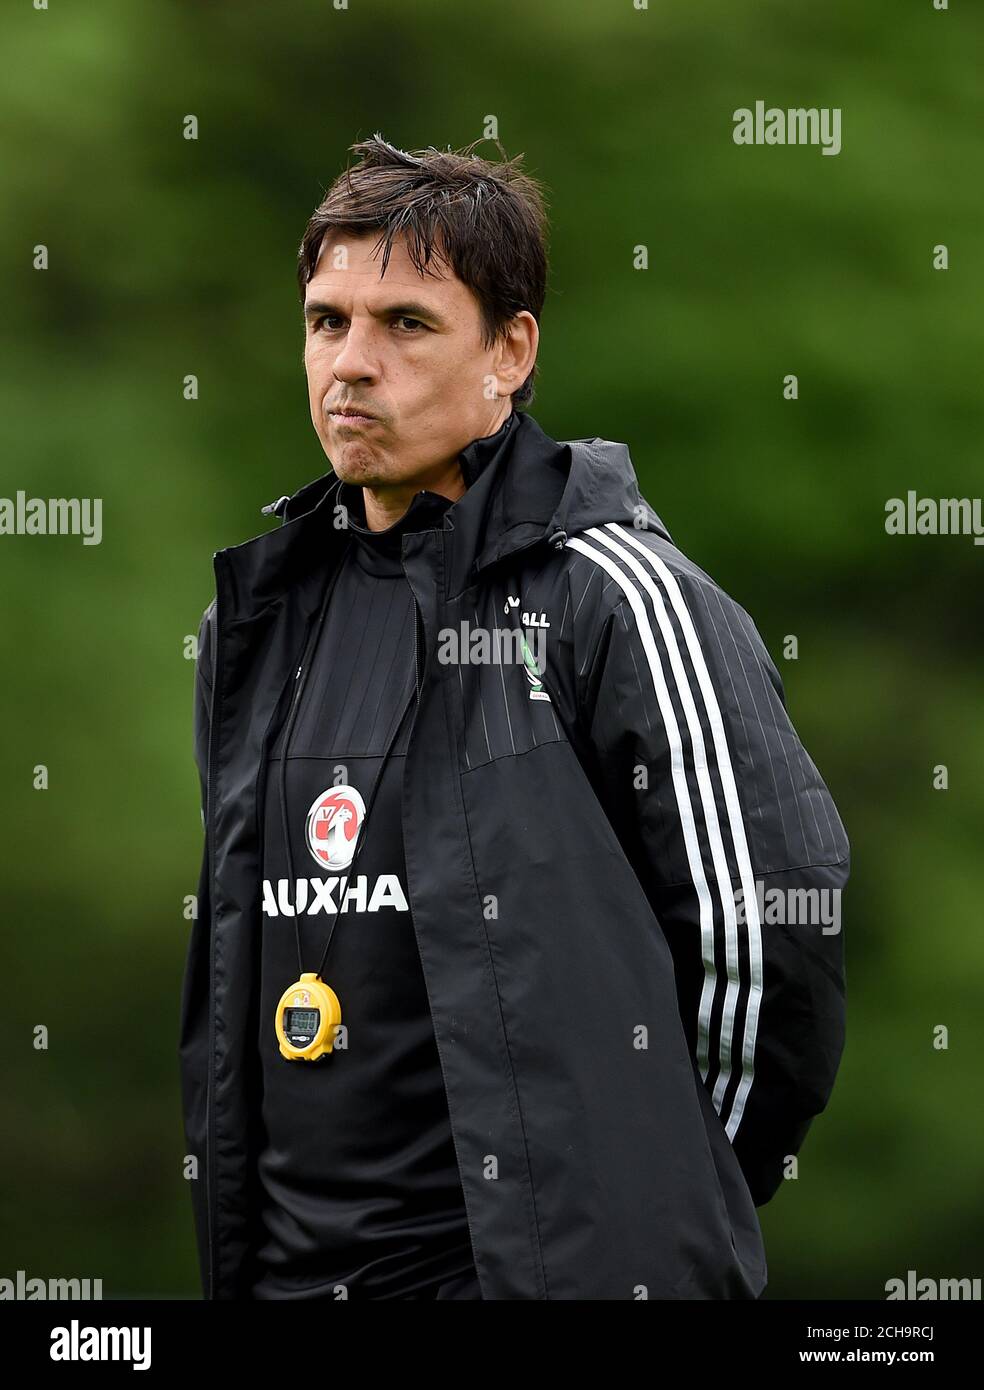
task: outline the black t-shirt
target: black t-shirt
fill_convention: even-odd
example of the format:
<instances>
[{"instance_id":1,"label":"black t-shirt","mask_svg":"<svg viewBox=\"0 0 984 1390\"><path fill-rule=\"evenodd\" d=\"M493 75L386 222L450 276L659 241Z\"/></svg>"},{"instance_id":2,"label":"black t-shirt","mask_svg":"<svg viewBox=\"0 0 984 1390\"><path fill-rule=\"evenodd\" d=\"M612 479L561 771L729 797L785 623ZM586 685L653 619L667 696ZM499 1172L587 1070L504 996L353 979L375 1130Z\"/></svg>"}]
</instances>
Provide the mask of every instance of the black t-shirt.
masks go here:
<instances>
[{"instance_id":1,"label":"black t-shirt","mask_svg":"<svg viewBox=\"0 0 984 1390\"><path fill-rule=\"evenodd\" d=\"M254 1252L254 1298L335 1297L334 1285L345 1284L350 1298L397 1298L474 1268L441 1068L406 887L401 811L404 758L415 708L411 704L383 768L350 882L352 848L386 747L415 690L415 604L399 558L402 532L440 524L448 499L418 492L402 521L382 533L365 530L360 489L343 487L353 538L334 587L291 733L286 776L286 801L295 882L289 882L280 804L280 767L286 724L270 749L264 815L260 1031L264 1141L259 1166L264 1236ZM331 928L331 943L321 976L338 996L348 1043L315 1062L285 1060L279 1051L273 1018L282 993L299 978L295 925L299 927L302 971L317 973Z\"/></svg>"}]
</instances>

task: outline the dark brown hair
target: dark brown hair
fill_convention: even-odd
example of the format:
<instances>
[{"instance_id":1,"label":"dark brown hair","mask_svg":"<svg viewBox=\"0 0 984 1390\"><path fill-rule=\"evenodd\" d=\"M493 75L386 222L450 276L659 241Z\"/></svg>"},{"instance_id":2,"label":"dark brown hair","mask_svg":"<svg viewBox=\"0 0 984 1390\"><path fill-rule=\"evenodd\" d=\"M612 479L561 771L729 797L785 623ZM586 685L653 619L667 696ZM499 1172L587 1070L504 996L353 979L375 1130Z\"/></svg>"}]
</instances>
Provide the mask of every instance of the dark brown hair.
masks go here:
<instances>
[{"instance_id":1,"label":"dark brown hair","mask_svg":"<svg viewBox=\"0 0 984 1390\"><path fill-rule=\"evenodd\" d=\"M459 151L428 149L411 152L399 150L377 134L349 147L360 159L337 177L307 224L298 254L298 284L302 305L327 232L359 236L381 228L374 252L385 242L380 276L384 276L395 236L406 234L408 255L420 275L431 273L429 261L442 262L476 295L481 307L484 346L490 349L510 318L525 309L539 322L546 292L548 227L542 185L520 169L521 155L493 163L470 152L479 140ZM512 397L514 405L527 404L533 397L536 365Z\"/></svg>"}]
</instances>

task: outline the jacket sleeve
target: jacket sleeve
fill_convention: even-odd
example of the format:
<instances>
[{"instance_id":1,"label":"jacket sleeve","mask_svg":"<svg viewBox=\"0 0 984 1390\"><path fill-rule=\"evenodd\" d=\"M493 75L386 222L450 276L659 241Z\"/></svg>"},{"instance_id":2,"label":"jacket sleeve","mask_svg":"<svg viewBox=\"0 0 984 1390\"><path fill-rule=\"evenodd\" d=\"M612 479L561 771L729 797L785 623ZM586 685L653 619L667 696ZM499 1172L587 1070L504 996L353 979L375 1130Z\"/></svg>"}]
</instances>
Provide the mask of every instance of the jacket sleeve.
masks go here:
<instances>
[{"instance_id":1,"label":"jacket sleeve","mask_svg":"<svg viewBox=\"0 0 984 1390\"><path fill-rule=\"evenodd\" d=\"M748 614L708 577L650 534L644 541L621 528L596 528L591 545L599 602L577 664L579 717L593 761L592 779L672 950L682 1022L696 1065L735 1150L756 1206L766 1203L780 1186L786 1160L798 1152L813 1118L829 1100L845 1039L845 981L839 898L849 872L849 841L830 794L789 720L781 678Z\"/></svg>"},{"instance_id":2,"label":"jacket sleeve","mask_svg":"<svg viewBox=\"0 0 984 1390\"><path fill-rule=\"evenodd\" d=\"M203 1293L208 1297L209 1282L206 1184L209 1180L206 1142L209 1057L209 1015L211 916L209 894L207 839L202 852L197 899L197 915L191 925L182 990L179 1051L182 1103L187 1155L197 1157L197 1175L189 1180ZM199 626L198 651L194 689L193 730L194 759L199 773L201 817L204 826L207 808L208 748L212 687L214 599L203 615Z\"/></svg>"}]
</instances>

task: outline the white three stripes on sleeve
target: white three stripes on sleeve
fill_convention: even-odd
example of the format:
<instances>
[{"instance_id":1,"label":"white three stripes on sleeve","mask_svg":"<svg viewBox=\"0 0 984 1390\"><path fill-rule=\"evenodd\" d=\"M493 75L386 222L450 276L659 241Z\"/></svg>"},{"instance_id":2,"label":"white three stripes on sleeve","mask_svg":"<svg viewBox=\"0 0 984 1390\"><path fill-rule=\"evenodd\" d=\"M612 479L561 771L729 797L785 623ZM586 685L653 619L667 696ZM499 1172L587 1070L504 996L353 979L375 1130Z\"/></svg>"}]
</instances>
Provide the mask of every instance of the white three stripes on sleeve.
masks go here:
<instances>
[{"instance_id":1,"label":"white three stripes on sleeve","mask_svg":"<svg viewBox=\"0 0 984 1390\"><path fill-rule=\"evenodd\" d=\"M704 1081L708 1073L711 1014L718 985L714 956L714 906L698 838L681 737L650 617L641 593L650 597L689 734L692 758L724 926L727 976L720 1032L720 1068L713 1092L714 1107L725 1122L722 1106L732 1071L733 1036L738 1004L744 990L746 1005L740 1059L740 1080L724 1128L733 1142L753 1079L755 1043L763 985L761 931L751 862L723 720L694 624L678 584L666 565L622 524L610 522L604 527L590 527L583 533L604 548L589 544L579 536L568 539L567 546L592 559L618 583L627 599L647 661L671 751L671 773L688 862L698 899L704 975L698 1018L698 1064ZM740 980L737 914L713 788L709 776L703 728L674 628L664 602L664 593L679 623L710 728L716 766L724 795L730 835L742 887L750 976L744 986ZM634 557L633 548L647 564Z\"/></svg>"}]
</instances>

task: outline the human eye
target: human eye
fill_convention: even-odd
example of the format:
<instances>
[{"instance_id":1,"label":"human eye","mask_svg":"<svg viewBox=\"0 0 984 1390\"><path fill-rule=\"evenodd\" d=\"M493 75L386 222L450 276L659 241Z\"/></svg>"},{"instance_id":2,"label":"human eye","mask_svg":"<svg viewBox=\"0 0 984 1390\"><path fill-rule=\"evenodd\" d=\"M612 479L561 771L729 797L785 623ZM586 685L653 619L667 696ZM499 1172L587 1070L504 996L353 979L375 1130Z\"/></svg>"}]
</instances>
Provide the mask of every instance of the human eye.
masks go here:
<instances>
[{"instance_id":1,"label":"human eye","mask_svg":"<svg viewBox=\"0 0 984 1390\"><path fill-rule=\"evenodd\" d=\"M414 326L414 330L402 330L405 332L411 332L417 329L424 329L425 325L421 321L409 316L399 316L393 321L400 323L410 324Z\"/></svg>"},{"instance_id":2,"label":"human eye","mask_svg":"<svg viewBox=\"0 0 984 1390\"><path fill-rule=\"evenodd\" d=\"M312 331L316 333L320 332L325 324L331 321L340 322L340 316L332 314L325 314L317 317L312 326ZM328 331L332 331L330 328Z\"/></svg>"}]
</instances>

